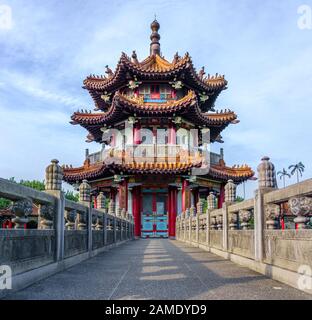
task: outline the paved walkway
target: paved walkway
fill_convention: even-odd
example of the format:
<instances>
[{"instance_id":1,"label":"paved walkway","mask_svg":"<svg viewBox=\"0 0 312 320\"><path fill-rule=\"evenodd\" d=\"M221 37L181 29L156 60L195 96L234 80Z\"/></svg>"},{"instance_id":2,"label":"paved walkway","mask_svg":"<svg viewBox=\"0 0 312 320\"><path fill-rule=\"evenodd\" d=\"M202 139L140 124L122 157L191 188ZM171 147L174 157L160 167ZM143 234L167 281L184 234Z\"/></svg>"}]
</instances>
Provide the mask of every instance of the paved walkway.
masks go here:
<instances>
[{"instance_id":1,"label":"paved walkway","mask_svg":"<svg viewBox=\"0 0 312 320\"><path fill-rule=\"evenodd\" d=\"M163 240L141 240L130 242L102 254L42 281L16 293L12 293L8 298L13 299L146 299L311 299L312 297L297 290L272 280L217 256L177 241Z\"/></svg>"}]
</instances>

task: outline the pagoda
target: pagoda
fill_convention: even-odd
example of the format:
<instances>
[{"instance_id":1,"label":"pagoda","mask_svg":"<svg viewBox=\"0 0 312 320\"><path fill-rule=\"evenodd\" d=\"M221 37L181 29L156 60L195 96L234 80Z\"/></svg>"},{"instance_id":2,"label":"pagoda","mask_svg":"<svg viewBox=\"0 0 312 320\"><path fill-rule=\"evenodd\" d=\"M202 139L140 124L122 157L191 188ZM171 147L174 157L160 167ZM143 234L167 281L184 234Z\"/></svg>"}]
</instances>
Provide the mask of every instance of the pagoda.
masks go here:
<instances>
[{"instance_id":1,"label":"pagoda","mask_svg":"<svg viewBox=\"0 0 312 320\"><path fill-rule=\"evenodd\" d=\"M150 26L152 30L149 56L140 62L134 50L130 58L123 52L114 72L107 65L105 75L98 76L90 75L85 79L83 88L88 90L94 102L96 112L86 111L76 111L71 118L71 124L83 126L88 131L87 142L98 142L101 146L101 150L90 155L87 148L84 164L80 167L64 166L64 180L74 186L86 179L91 186L94 207L98 196L105 197L116 209L117 214L124 210L134 217L135 237L175 237L175 217L195 205L201 199L205 199L212 192L216 195L219 208L224 201L224 187L228 180L233 180L237 185L253 177L254 173L248 165L228 167L225 163L222 147L219 154L208 151L210 143L222 143L221 132L230 124L238 123L237 116L232 110L215 111L215 101L220 93L228 87L224 75L206 75L204 67L197 72L188 53L181 57L177 52L171 61L166 60L160 50L159 22L155 19Z\"/></svg>"}]
</instances>

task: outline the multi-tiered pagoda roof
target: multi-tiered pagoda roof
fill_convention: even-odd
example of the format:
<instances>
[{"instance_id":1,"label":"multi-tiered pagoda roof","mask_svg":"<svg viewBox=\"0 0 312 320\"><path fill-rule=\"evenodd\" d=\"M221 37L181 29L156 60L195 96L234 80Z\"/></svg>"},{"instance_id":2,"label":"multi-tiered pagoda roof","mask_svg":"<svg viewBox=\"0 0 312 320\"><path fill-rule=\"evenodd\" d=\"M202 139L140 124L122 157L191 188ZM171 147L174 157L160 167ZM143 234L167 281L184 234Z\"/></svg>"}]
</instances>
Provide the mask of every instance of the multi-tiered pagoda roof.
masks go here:
<instances>
[{"instance_id":1,"label":"multi-tiered pagoda roof","mask_svg":"<svg viewBox=\"0 0 312 320\"><path fill-rule=\"evenodd\" d=\"M71 118L71 124L80 125L88 131L87 141L103 143L103 128L114 128L131 117L138 119L149 119L168 126L179 118L181 127L189 128L210 128L210 142L222 142L221 132L230 124L238 124L237 115L230 110L215 111L215 102L220 93L227 88L228 83L223 74L206 75L204 67L198 72L195 68L188 52L182 58L177 52L170 62L161 55L159 41L160 37L158 33L159 25L155 20L151 26L153 31L150 55L140 62L134 50L130 58L123 52L114 72L106 65L106 74L98 76L90 75L83 82L83 88L89 91L95 105L95 112L87 111L76 111ZM121 161L115 162L100 161L92 163L87 159L81 168L64 167L64 179L71 183L85 179L99 179L112 174L176 174L188 174L191 168L201 166L201 158L197 155L192 155L183 161L172 161L168 160L159 162L137 161L130 163L124 161L124 154L120 154ZM237 183L247 180L255 174L248 165L229 167L225 165L224 158L210 165L208 177L222 181L232 179ZM162 97L155 99L140 94L141 87L145 85L151 85L155 83L173 88L171 96L167 99Z\"/></svg>"}]
</instances>

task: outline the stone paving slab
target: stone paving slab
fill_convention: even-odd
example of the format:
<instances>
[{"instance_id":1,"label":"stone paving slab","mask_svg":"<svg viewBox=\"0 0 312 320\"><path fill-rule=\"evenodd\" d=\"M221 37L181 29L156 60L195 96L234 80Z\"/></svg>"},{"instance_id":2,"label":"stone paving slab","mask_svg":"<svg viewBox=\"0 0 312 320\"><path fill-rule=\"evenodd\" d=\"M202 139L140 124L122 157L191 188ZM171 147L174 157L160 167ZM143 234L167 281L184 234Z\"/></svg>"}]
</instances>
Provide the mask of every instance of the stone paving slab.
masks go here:
<instances>
[{"instance_id":1,"label":"stone paving slab","mask_svg":"<svg viewBox=\"0 0 312 320\"><path fill-rule=\"evenodd\" d=\"M79 264L63 272L57 274L39 282L21 291L10 294L6 299L34 299L38 300L55 299L120 299L124 300L131 299L199 299L203 300L240 299L294 299L298 300L311 299L311 296L293 288L268 278L262 275L198 248L193 247L177 241L161 239L153 240L138 240L126 243L118 247Z\"/></svg>"}]
</instances>

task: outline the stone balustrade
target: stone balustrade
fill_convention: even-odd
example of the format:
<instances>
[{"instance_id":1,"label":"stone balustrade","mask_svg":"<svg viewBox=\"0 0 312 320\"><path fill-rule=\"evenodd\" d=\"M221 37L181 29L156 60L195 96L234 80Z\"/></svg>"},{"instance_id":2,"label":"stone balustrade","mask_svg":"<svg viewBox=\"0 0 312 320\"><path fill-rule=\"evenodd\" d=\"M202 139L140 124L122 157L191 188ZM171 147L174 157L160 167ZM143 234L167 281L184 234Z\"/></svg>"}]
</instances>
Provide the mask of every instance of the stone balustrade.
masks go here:
<instances>
[{"instance_id":1,"label":"stone balustrade","mask_svg":"<svg viewBox=\"0 0 312 320\"><path fill-rule=\"evenodd\" d=\"M207 209L205 213L200 213L197 220L192 218L191 224L189 212L194 211L190 207L178 217L176 225L176 239L202 248L232 260L297 288L297 282L300 275L298 271L301 266L309 266L312 270L312 256L311 252L312 238L312 230L309 222L312 217L312 179L301 182L282 189L277 189L275 177L275 169L268 157L264 157L258 168L259 185L254 198L240 202L235 202L236 195L235 184L230 180L225 188L226 192L225 201L222 208L217 209L214 193L210 193L207 199ZM294 227L290 229L282 228L282 222L286 215L294 217ZM305 291L312 293L312 289L304 288ZM201 209L202 204L196 206ZM312 282L312 278L307 280Z\"/></svg>"},{"instance_id":2,"label":"stone balustrade","mask_svg":"<svg viewBox=\"0 0 312 320\"><path fill-rule=\"evenodd\" d=\"M116 216L115 212L109 212L104 206L104 199L98 199L99 209L91 208L90 195L90 189L87 181L83 181L79 189L79 203L65 199L64 194L61 189L62 170L56 159L46 168L46 191L43 192L0 178L0 197L12 201L11 210L13 214L14 229L0 229L0 265L8 265L12 268L13 280L13 289L17 290L29 285L36 281L91 257L115 245L134 239L134 225L132 217L124 210L120 216ZM25 225L30 219L34 219L33 212L34 207L38 207L38 229L25 229ZM0 297L4 295L5 291L0 291ZM115 208L113 203L110 208Z\"/></svg>"}]
</instances>

